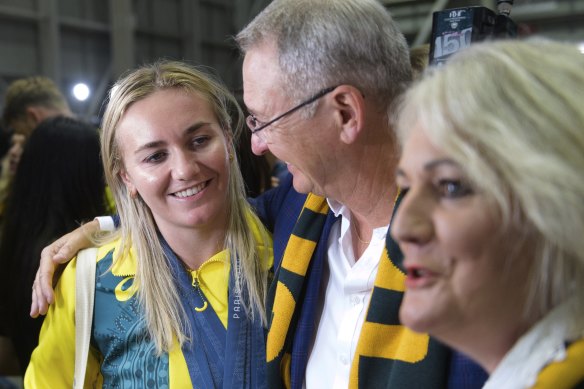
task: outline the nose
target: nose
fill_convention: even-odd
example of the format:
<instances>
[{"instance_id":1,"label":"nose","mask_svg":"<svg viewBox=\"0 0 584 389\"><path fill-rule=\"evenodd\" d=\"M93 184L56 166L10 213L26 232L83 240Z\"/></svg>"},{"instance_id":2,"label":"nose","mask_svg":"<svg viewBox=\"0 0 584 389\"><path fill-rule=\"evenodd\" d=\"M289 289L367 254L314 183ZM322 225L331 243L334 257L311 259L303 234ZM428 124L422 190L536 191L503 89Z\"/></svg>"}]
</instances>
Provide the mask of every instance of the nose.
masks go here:
<instances>
[{"instance_id":1,"label":"nose","mask_svg":"<svg viewBox=\"0 0 584 389\"><path fill-rule=\"evenodd\" d=\"M252 134L251 137L251 147L254 154L260 156L268 152L269 150L267 143L263 140L256 134Z\"/></svg>"},{"instance_id":2,"label":"nose","mask_svg":"<svg viewBox=\"0 0 584 389\"><path fill-rule=\"evenodd\" d=\"M404 252L407 245L421 245L431 240L434 234L434 227L432 217L432 206L430 200L425 198L424 193L417 193L410 189L401 202L391 223L390 230L391 235Z\"/></svg>"},{"instance_id":3,"label":"nose","mask_svg":"<svg viewBox=\"0 0 584 389\"><path fill-rule=\"evenodd\" d=\"M187 181L194 178L200 171L198 162L195 157L191 154L184 152L179 152L174 155L172 159L172 177L177 180Z\"/></svg>"}]
</instances>

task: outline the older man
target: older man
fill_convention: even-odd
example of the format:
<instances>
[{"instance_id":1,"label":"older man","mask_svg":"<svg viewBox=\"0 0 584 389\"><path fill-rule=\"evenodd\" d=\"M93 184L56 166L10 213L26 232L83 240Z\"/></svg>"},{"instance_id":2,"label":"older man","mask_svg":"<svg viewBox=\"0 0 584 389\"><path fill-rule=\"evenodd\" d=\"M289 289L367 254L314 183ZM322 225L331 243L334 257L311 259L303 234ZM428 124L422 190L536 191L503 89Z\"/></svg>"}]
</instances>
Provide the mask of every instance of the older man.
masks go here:
<instances>
[{"instance_id":1,"label":"older man","mask_svg":"<svg viewBox=\"0 0 584 389\"><path fill-rule=\"evenodd\" d=\"M376 0L275 0L235 37L244 55L243 69L244 100L249 112L247 123L252 132L252 148L257 155L270 151L287 164L292 177L253 201L259 214L273 232L276 276L268 297L269 325L267 348L269 387L316 388L409 388L480 387L481 383L457 384L475 375L461 375L459 362L451 364L450 352L424 334L414 333L401 325L398 316L406 276L401 267L401 253L387 233L392 213L400 199L394 180L399 148L389 120L397 98L410 82L411 72L406 41L385 9Z\"/></svg>"},{"instance_id":2,"label":"older man","mask_svg":"<svg viewBox=\"0 0 584 389\"><path fill-rule=\"evenodd\" d=\"M246 120L253 134L252 147L257 155L269 151L288 164L294 190L284 183L278 191L269 193L258 201L257 209L274 231L275 258L281 259L268 307L273 312L267 343L268 372L271 387L282 385L295 388L350 387L442 387L446 383L448 358L445 350L424 334L416 334L400 325L397 314L404 288L405 274L400 270L401 254L392 240L385 240L398 192L394 179L398 151L389 116L397 97L410 82L411 72L406 41L387 12L375 1L283 1L275 0L236 37L244 56L243 68L244 100L250 114Z\"/></svg>"}]
</instances>

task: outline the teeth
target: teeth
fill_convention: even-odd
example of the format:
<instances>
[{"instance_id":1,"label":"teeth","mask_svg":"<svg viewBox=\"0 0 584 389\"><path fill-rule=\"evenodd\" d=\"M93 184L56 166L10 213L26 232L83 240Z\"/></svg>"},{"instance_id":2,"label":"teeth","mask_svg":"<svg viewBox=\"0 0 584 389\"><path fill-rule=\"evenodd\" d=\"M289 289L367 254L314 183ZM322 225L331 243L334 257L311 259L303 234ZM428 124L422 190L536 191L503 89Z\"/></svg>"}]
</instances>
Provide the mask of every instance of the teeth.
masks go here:
<instances>
[{"instance_id":1,"label":"teeth","mask_svg":"<svg viewBox=\"0 0 584 389\"><path fill-rule=\"evenodd\" d=\"M427 275L428 273L427 271L420 269L412 269L411 271L411 275L415 278L423 277Z\"/></svg>"},{"instance_id":2,"label":"teeth","mask_svg":"<svg viewBox=\"0 0 584 389\"><path fill-rule=\"evenodd\" d=\"M174 193L175 196L179 198L183 198L192 196L200 192L204 188L206 184L202 183L189 189Z\"/></svg>"}]
</instances>

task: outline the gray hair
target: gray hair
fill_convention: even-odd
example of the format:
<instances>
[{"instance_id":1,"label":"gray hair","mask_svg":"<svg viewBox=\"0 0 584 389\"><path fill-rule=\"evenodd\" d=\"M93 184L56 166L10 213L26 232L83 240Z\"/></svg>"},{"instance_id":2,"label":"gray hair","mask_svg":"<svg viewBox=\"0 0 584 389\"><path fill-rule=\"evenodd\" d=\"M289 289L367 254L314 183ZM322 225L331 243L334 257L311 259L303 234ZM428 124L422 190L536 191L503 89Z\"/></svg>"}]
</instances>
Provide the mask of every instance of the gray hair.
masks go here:
<instances>
[{"instance_id":1,"label":"gray hair","mask_svg":"<svg viewBox=\"0 0 584 389\"><path fill-rule=\"evenodd\" d=\"M243 55L252 48L267 42L276 42L279 53L279 64L284 76L284 86L298 102L320 89L336 85L347 84L354 86L384 109L390 108L395 98L402 93L411 80L411 69L408 59L408 48L405 38L388 12L377 0L274 0L235 37Z\"/></svg>"},{"instance_id":2,"label":"gray hair","mask_svg":"<svg viewBox=\"0 0 584 389\"><path fill-rule=\"evenodd\" d=\"M491 201L503 218L502 235L511 228L522 233L522 242L535 242L530 246L535 254L531 274L527 274L531 294L526 309L529 315L540 317L573 294L582 294L584 282L584 182L584 110L582 106L582 92L584 88L584 56L571 44L532 39L527 41L511 41L477 44L453 56L444 67L431 72L406 94L402 112L398 121L398 130L402 140L409 128L417 122L435 145L449 153L464 169L479 190Z\"/></svg>"}]
</instances>

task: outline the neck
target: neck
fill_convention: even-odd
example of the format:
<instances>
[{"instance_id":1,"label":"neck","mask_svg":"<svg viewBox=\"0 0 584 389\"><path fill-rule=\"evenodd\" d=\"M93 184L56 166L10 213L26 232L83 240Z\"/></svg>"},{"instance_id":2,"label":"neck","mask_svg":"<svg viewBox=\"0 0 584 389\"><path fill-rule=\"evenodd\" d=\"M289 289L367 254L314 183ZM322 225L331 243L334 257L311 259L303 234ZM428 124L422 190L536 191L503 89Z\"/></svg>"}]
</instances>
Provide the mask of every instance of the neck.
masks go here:
<instances>
[{"instance_id":1,"label":"neck","mask_svg":"<svg viewBox=\"0 0 584 389\"><path fill-rule=\"evenodd\" d=\"M374 229L388 225L393 211L394 201L396 194L396 190L383 191L384 195L370 196L369 199L373 202L369 204L364 203L363 206L358 206L358 203L345 204L349 209L351 213L351 222L353 250L355 259L358 260L367 248L372 239Z\"/></svg>"},{"instance_id":2,"label":"neck","mask_svg":"<svg viewBox=\"0 0 584 389\"><path fill-rule=\"evenodd\" d=\"M491 375L505 356L513 347L522 335L529 331L533 324L522 320L514 320L510 319L503 322L497 323L485 321L479 323L471 328L467 328L459 325L453 333L442 335L433 334L440 340L467 355L474 360L486 370Z\"/></svg>"},{"instance_id":3,"label":"neck","mask_svg":"<svg viewBox=\"0 0 584 389\"><path fill-rule=\"evenodd\" d=\"M193 228L178 228L166 229L158 225L163 236L172 250L187 267L194 270L198 269L202 264L214 255L224 249L225 245L225 236L227 229L225 226L209 226Z\"/></svg>"},{"instance_id":4,"label":"neck","mask_svg":"<svg viewBox=\"0 0 584 389\"><path fill-rule=\"evenodd\" d=\"M379 187L379 191L375 190L367 191L360 191L361 193L354 193L346 200L341 202L350 209L352 220L357 222L356 229L360 238L365 241L370 240L368 236L361 233L361 232L384 226L389 224L393 210L395 200L397 193L397 188L394 184L386 187Z\"/></svg>"},{"instance_id":5,"label":"neck","mask_svg":"<svg viewBox=\"0 0 584 389\"><path fill-rule=\"evenodd\" d=\"M368 230L387 225L390 221L395 199L397 195L397 187L394 180L396 165L396 151L382 146L363 147L359 154L353 158L353 163L349 162L346 168L346 177L351 177L351 180L343 180L344 186L339 190L335 200L340 202L350 209L353 219L356 219L360 238L366 241L370 240L367 234L361 234L363 229Z\"/></svg>"},{"instance_id":6,"label":"neck","mask_svg":"<svg viewBox=\"0 0 584 389\"><path fill-rule=\"evenodd\" d=\"M363 227L361 223L359 223L356 217L352 216L350 224L351 227L352 245L355 261L358 261L368 247L372 239L373 232L372 234L373 229L368 227Z\"/></svg>"},{"instance_id":7,"label":"neck","mask_svg":"<svg viewBox=\"0 0 584 389\"><path fill-rule=\"evenodd\" d=\"M396 170L399 157L399 150L393 129L389 126L389 122L385 111L381 111L375 106L367 106L367 119L356 138L349 144L340 149L337 161L345 179L339 179L339 185L331 197L347 206L353 215L358 218L363 227L367 226L371 228L380 227L389 223L397 190L395 183ZM364 235L360 235L364 240L368 240Z\"/></svg>"},{"instance_id":8,"label":"neck","mask_svg":"<svg viewBox=\"0 0 584 389\"><path fill-rule=\"evenodd\" d=\"M373 131L366 132L358 144L351 145L345 153L343 170L350 179L341 180L343 185L336 194L335 200L340 202L350 210L355 259L361 256L371 241L373 229L388 225L393 211L395 199L397 195L397 187L395 183L395 172L399 156L394 142L388 134L392 131L388 128L381 127L377 134Z\"/></svg>"}]
</instances>

